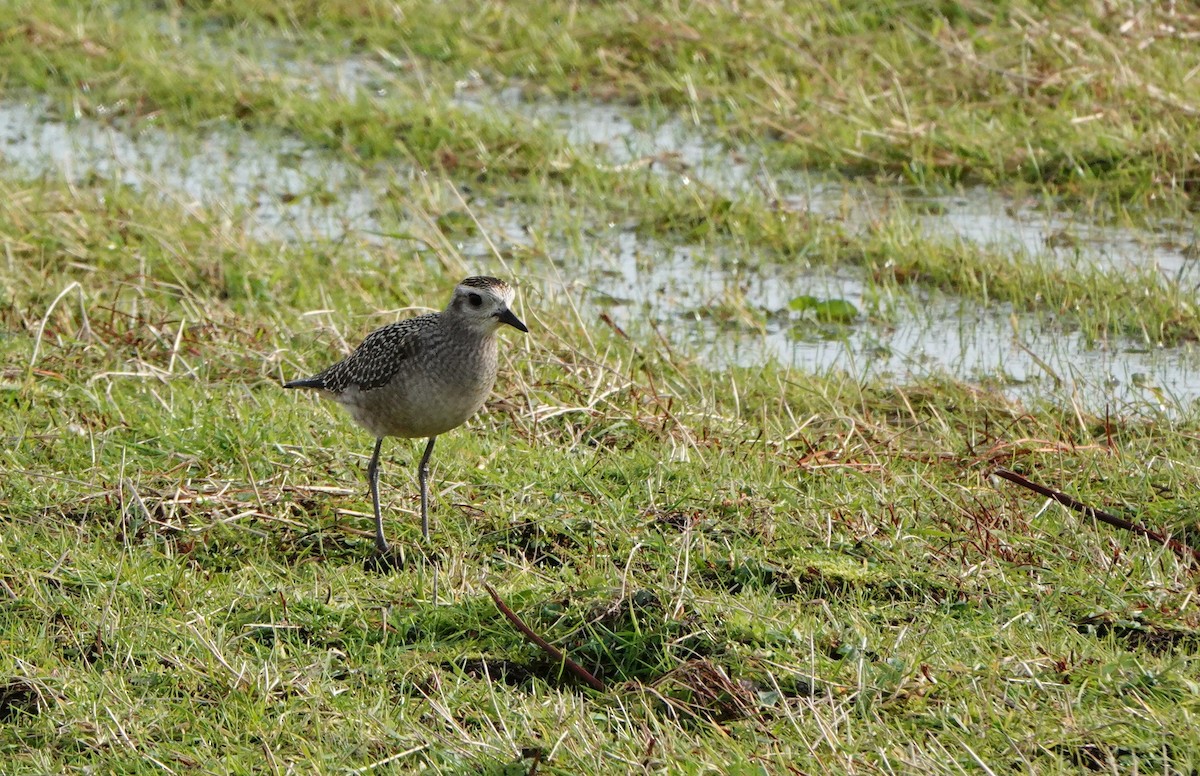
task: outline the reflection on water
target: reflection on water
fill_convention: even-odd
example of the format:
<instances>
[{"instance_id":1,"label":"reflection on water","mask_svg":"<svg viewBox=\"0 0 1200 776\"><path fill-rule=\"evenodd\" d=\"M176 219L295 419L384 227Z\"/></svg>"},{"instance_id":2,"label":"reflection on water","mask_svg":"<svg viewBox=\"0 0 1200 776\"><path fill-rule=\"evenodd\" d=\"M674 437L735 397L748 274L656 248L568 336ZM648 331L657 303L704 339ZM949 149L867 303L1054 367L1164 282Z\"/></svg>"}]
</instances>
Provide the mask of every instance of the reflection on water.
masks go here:
<instances>
[{"instance_id":1,"label":"reflection on water","mask_svg":"<svg viewBox=\"0 0 1200 776\"><path fill-rule=\"evenodd\" d=\"M0 158L11 171L24 176L57 175L79 185L97 177L169 197L185 205L246 211L246 226L256 239L339 239L351 233L379 230L372 216L375 200L364 173L292 138L274 137L269 144L245 132L227 127L196 136L186 136L153 128L132 132L91 120L65 122L46 117L46 107L31 103L0 102Z\"/></svg>"},{"instance_id":2,"label":"reflection on water","mask_svg":"<svg viewBox=\"0 0 1200 776\"><path fill-rule=\"evenodd\" d=\"M537 225L557 263L552 267L522 267L522 274L574 291L584 288L584 302L636 336L655 342L657 334L716 369L728 364L753 365L771 357L805 372L842 370L856 376L905 380L932 374L991 383L1012 396L1051 396L1096 410L1131 412L1167 410L1200 398L1200 356L1192 346L1155 350L1125 340L1095 344L1036 315L1016 315L1000 304L985 308L940 294L905 290L893 299L855 271L744 264L710 246L664 243L621 227L589 226L588 239L578 239L579 225L541 223ZM100 178L242 217L249 232L260 240L382 240L377 214L398 171L381 167L360 169L289 137L274 137L268 142L228 126L192 136L152 128L134 132L88 120L65 122L48 117L44 105L0 102L0 155L8 169L23 177L53 175L78 183ZM560 128L570 141L622 166L646 161L652 169L722 187L733 197L750 185L770 193L788 206L836 219L855 229L901 208L931 235L980 242L1029 255L1117 268L1147 261L1185 282L1196 272L1195 236L1179 230L1151 233L1092 224L979 189L938 198L905 196L903 192L786 172L771 179L758 154L720 148L677 120L655 121L651 113L621 106L524 100L516 90L481 96L469 82L455 99L483 110L510 110ZM509 205L476 209L488 236L503 248L530 244L524 224L539 221L539 213ZM849 323L822 324L788 308L801 295L850 302L860 313ZM494 270L490 245L474 237L459 246L468 260ZM365 72L377 92L380 69L362 68L338 75L337 89L345 92Z\"/></svg>"}]
</instances>

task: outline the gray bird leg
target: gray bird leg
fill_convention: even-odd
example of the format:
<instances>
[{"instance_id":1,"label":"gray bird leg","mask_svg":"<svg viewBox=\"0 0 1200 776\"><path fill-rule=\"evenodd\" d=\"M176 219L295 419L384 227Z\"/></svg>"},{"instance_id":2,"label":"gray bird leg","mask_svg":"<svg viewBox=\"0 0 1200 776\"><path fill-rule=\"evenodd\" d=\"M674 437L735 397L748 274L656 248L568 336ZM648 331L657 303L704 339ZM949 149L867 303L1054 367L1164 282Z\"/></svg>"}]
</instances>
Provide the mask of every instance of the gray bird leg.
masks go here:
<instances>
[{"instance_id":1,"label":"gray bird leg","mask_svg":"<svg viewBox=\"0 0 1200 776\"><path fill-rule=\"evenodd\" d=\"M377 551L382 554L387 552L388 546L385 538L378 489L379 460L383 438L377 438L372 457L368 466L367 472L376 526L376 543Z\"/></svg>"},{"instance_id":2,"label":"gray bird leg","mask_svg":"<svg viewBox=\"0 0 1200 776\"><path fill-rule=\"evenodd\" d=\"M421 500L421 511L423 536L425 540L429 540L428 499L428 465L434 446L436 435L429 438L426 448L420 462L418 472Z\"/></svg>"}]
</instances>

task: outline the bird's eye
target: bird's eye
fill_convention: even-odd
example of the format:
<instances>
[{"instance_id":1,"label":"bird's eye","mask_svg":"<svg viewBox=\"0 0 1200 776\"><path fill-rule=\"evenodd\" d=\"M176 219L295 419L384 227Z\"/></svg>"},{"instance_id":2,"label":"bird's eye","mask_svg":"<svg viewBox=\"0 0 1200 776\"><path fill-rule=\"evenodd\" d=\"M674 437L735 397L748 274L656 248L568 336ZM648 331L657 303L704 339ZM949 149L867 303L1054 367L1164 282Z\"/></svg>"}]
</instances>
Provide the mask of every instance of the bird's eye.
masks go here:
<instances>
[{"instance_id":1,"label":"bird's eye","mask_svg":"<svg viewBox=\"0 0 1200 776\"><path fill-rule=\"evenodd\" d=\"M477 308L482 305L482 297L477 293L470 293L468 296L468 301L472 307Z\"/></svg>"}]
</instances>

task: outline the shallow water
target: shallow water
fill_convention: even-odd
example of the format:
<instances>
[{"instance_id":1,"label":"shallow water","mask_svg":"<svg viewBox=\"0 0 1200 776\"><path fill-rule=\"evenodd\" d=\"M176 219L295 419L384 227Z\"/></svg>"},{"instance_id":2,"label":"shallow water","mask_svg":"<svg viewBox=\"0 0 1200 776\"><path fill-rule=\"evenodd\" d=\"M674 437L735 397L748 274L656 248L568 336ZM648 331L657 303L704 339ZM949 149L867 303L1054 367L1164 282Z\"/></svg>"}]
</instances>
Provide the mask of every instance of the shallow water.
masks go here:
<instances>
[{"instance_id":1,"label":"shallow water","mask_svg":"<svg viewBox=\"0 0 1200 776\"><path fill-rule=\"evenodd\" d=\"M1191 347L1160 349L1122 339L1093 346L1051 320L992 305L985 309L945 295L906 291L892 299L856 271L769 266L717 254L719 246L667 244L620 226L590 228L586 239L569 239L564 224L538 223L539 215L506 207L478 207L476 215L500 250L531 244L523 225L534 222L556 257L555 266L521 268L522 273L546 286L582 290L582 303L638 338L652 342L662 335L678 349L717 368L727 364L754 365L772 357L805 372L844 371L859 377L878 376L904 381L935 374L986 383L1012 396L1076 402L1089 409L1126 413L1167 412L1200 398L1200 355ZM171 133L155 127L134 130L90 120L64 121L52 117L43 103L0 102L0 154L9 170L23 177L54 176L80 183L100 177L190 204L227 210L261 240L383 240L377 215L396 170L356 168L290 137L260 138L225 126L197 134ZM982 188L934 198L786 172L771 181L758 153L729 151L705 139L678 120L655 121L649 112L622 106L526 101L515 90L479 95L468 81L457 98L482 110L512 110L562 129L568 140L618 165L650 160L655 170L727 189L733 195L750 185L776 194L788 205L855 226L879 220L896 208L906 209L930 235L980 242L1037 257L1118 267L1149 261L1173 278L1190 278L1198 262L1187 252L1195 237L1180 230L1153 233L1085 223L1031 202L1013 202ZM851 320L828 324L788 308L798 295L850 303L859 311ZM495 271L490 245L473 237L458 246L469 263ZM349 73L337 70L338 90L353 90L364 72L378 91L381 70L365 68Z\"/></svg>"},{"instance_id":2,"label":"shallow water","mask_svg":"<svg viewBox=\"0 0 1200 776\"><path fill-rule=\"evenodd\" d=\"M1015 200L980 186L935 197L901 188L792 170L770 171L761 152L752 148L730 148L704 137L699 127L653 110L616 104L525 99L520 89L510 87L496 92L477 78L460 84L458 103L500 113L511 112L542 122L562 132L571 144L593 150L619 167L637 163L710 186L734 196L752 187L792 208L845 221L853 227L864 227L898 211L915 220L930 236L956 239L1069 264L1083 262L1106 268L1156 267L1169 277L1200 285L1200 228L1162 223L1155 231L1098 224L1054 209L1053 203L1033 199Z\"/></svg>"},{"instance_id":3,"label":"shallow water","mask_svg":"<svg viewBox=\"0 0 1200 776\"><path fill-rule=\"evenodd\" d=\"M864 225L885 220L894 210L913 220L927 236L950 238L1065 265L1091 265L1115 272L1133 268L1155 268L1168 279L1194 285L1200 282L1200 253L1197 232L1185 230L1175 225L1163 225L1155 231L1098 224L1057 211L1050 204L1033 199L1015 200L983 187L974 187L943 196L929 196L863 183L842 192L831 192L829 184L799 180L799 186L812 185L813 193L794 192L783 199L797 209L841 217L852 224Z\"/></svg>"},{"instance_id":4,"label":"shallow water","mask_svg":"<svg viewBox=\"0 0 1200 776\"><path fill-rule=\"evenodd\" d=\"M844 371L859 378L880 377L906 381L937 375L988 384L1015 398L1052 398L1074 402L1095 412L1150 413L1174 410L1200 398L1200 354L1194 347L1156 348L1121 339L1090 345L1079 332L1068 330L1043 316L1014 313L1007 304L986 307L933 291L892 298L854 272L800 271L783 266L730 271L714 256L703 259L694 250L655 245L627 232L597 240L601 266L614 267L594 291L616 324L634 331L649 320L690 353L713 364L753 366L769 356L807 372ZM859 311L852 324L824 323L789 309L789 301L801 294L823 300L847 300ZM715 316L710 313L728 306L750 308L752 316Z\"/></svg>"},{"instance_id":5,"label":"shallow water","mask_svg":"<svg viewBox=\"0 0 1200 776\"><path fill-rule=\"evenodd\" d=\"M43 102L0 102L0 157L11 171L26 177L56 176L80 185L96 177L145 191L155 192L183 204L246 213L245 224L255 238L269 240L340 239L350 234L379 230L372 214L376 202L364 174L293 138L275 137L267 143L247 133L231 129L217 129L198 135L172 133L151 126L136 131L91 120L66 121L53 118Z\"/></svg>"}]
</instances>

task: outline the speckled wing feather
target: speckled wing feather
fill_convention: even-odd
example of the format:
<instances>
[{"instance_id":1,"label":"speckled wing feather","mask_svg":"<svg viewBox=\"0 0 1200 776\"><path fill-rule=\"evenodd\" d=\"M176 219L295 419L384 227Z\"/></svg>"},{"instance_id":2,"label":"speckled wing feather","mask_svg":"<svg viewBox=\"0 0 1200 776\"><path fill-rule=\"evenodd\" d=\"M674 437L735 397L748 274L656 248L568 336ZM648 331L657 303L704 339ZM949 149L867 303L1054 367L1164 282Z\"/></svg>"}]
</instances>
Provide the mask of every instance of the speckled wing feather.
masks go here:
<instances>
[{"instance_id":1,"label":"speckled wing feather","mask_svg":"<svg viewBox=\"0 0 1200 776\"><path fill-rule=\"evenodd\" d=\"M354 386L362 390L370 390L384 386L394 377L404 362L417 356L422 346L421 331L435 324L437 314L430 314L397 322L380 328L369 334L351 355L311 378L289 382L285 387L313 388L339 394Z\"/></svg>"}]
</instances>

